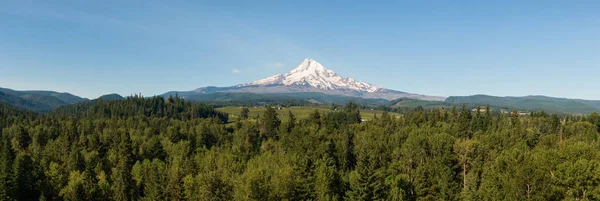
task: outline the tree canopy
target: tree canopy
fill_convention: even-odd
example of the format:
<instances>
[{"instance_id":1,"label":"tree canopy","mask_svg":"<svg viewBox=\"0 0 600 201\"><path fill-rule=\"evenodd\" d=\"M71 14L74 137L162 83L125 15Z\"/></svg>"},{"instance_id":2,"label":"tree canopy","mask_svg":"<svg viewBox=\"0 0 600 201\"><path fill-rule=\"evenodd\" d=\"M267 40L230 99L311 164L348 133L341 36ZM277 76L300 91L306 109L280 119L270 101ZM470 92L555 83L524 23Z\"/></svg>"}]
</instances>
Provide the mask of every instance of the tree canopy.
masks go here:
<instances>
[{"instance_id":1,"label":"tree canopy","mask_svg":"<svg viewBox=\"0 0 600 201\"><path fill-rule=\"evenodd\" d=\"M578 116L563 116L541 113L525 116L517 112L510 113L490 112L488 107L472 111L466 108L442 109L416 109L398 116L385 113L368 122L361 119L360 106L353 103L324 112L316 111L304 119L298 118L289 110L290 121L284 123L271 106L256 120L239 119L234 125L229 123L228 115L214 110L213 106L184 100L176 96L145 98L138 96L120 100L101 100L94 104L66 107L47 114L25 112L0 104L0 200L368 200L600 200L600 148L599 137L600 115Z\"/></svg>"}]
</instances>

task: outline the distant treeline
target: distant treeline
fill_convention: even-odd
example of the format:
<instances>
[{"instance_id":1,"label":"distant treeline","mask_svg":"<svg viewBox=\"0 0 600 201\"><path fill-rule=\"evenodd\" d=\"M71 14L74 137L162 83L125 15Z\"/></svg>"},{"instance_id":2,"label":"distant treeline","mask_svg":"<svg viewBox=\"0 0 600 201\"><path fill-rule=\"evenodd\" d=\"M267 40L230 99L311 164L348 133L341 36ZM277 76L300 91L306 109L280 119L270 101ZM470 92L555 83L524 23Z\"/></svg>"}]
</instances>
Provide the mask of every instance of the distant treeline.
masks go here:
<instances>
[{"instance_id":1,"label":"distant treeline","mask_svg":"<svg viewBox=\"0 0 600 201\"><path fill-rule=\"evenodd\" d=\"M125 100L110 100L106 101L102 99L65 106L49 113L49 116L87 118L109 118L116 117L123 118L140 116L151 117L170 118L180 120L187 120L201 118L211 118L215 117L219 119L223 122L228 122L228 115L224 113L216 111L212 105L203 103L186 101L182 98L178 97L171 97L165 98L156 96L149 98L145 98L140 95L135 95L126 98Z\"/></svg>"}]
</instances>

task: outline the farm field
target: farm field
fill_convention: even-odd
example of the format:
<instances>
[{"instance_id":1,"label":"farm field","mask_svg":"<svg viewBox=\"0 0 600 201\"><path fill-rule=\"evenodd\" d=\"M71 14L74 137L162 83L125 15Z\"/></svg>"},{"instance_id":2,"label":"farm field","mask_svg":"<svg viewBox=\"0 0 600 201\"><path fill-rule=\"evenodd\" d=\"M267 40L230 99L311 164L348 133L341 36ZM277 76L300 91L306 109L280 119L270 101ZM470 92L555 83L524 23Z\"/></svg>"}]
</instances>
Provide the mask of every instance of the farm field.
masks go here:
<instances>
[{"instance_id":1,"label":"farm field","mask_svg":"<svg viewBox=\"0 0 600 201\"><path fill-rule=\"evenodd\" d=\"M333 111L330 106L295 106L293 107L277 109L278 117L283 122L287 122L289 118L288 115L288 109L292 112L298 120L304 119L308 118L310 114L318 109L321 114L325 114ZM227 107L217 108L216 110L228 113L230 122L235 122L240 114L243 107L237 106L229 106ZM384 111L380 110L372 110L361 110L361 117L365 120L372 120L376 115L380 116ZM266 109L265 107L248 107L249 111L249 117L251 120L256 119L256 117L263 114ZM401 115L397 113L388 113L391 115L397 117Z\"/></svg>"}]
</instances>

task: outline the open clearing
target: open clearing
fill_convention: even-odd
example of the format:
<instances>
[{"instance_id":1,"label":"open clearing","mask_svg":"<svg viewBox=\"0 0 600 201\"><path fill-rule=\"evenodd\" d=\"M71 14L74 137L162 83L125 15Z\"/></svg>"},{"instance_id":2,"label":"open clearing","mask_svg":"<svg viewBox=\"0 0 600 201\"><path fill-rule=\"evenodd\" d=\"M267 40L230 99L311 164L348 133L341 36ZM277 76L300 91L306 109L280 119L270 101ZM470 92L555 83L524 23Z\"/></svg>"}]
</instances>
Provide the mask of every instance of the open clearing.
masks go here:
<instances>
[{"instance_id":1,"label":"open clearing","mask_svg":"<svg viewBox=\"0 0 600 201\"><path fill-rule=\"evenodd\" d=\"M299 120L308 118L310 114L318 109L321 114L325 114L333 111L330 106L293 106L295 107L283 108L276 108L279 118L284 122L288 121L289 117L288 114L288 110L291 110L295 117ZM230 122L236 121L241 112L243 107L237 106L231 106L227 107L217 108L217 110L228 113L229 115ZM385 111L379 110L373 110L367 109L359 111L361 112L361 117L365 120L372 120L376 114L379 116ZM265 107L247 107L249 110L249 119L256 119L256 117L263 114L266 109ZM388 113L393 116L400 116L399 113Z\"/></svg>"}]
</instances>

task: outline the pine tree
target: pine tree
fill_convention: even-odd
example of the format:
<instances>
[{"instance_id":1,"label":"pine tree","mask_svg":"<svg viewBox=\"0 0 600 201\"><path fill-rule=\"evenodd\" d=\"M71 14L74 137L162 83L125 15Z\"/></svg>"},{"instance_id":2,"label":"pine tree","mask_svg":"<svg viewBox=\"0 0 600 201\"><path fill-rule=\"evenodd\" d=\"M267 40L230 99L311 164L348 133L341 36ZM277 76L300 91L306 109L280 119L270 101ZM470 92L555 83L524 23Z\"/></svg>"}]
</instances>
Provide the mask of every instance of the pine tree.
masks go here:
<instances>
[{"instance_id":1,"label":"pine tree","mask_svg":"<svg viewBox=\"0 0 600 201\"><path fill-rule=\"evenodd\" d=\"M315 186L315 163L311 157L305 156L299 156L296 163L298 163L294 167L294 174L295 178L294 178L296 185L294 189L294 193L293 197L294 197L300 200L314 200L315 196L314 192Z\"/></svg>"},{"instance_id":2,"label":"pine tree","mask_svg":"<svg viewBox=\"0 0 600 201\"><path fill-rule=\"evenodd\" d=\"M317 167L315 171L315 175L316 179L315 184L316 196L317 200L340 200L342 187L340 174L337 168L338 167L338 163L335 156L335 145L332 139L327 143L327 149L322 159L317 161Z\"/></svg>"},{"instance_id":3,"label":"pine tree","mask_svg":"<svg viewBox=\"0 0 600 201\"><path fill-rule=\"evenodd\" d=\"M277 111L273 108L268 106L262 117L260 123L261 125L260 129L260 133L262 137L268 139L270 138L277 139L279 138L278 133L278 129L281 123L281 121L277 116Z\"/></svg>"},{"instance_id":4,"label":"pine tree","mask_svg":"<svg viewBox=\"0 0 600 201\"><path fill-rule=\"evenodd\" d=\"M132 167L131 150L131 139L127 133L123 133L121 136L121 141L118 146L119 159L117 165L113 170L113 184L114 200L121 200L125 201L133 199L133 187L134 185L131 174Z\"/></svg>"},{"instance_id":5,"label":"pine tree","mask_svg":"<svg viewBox=\"0 0 600 201\"><path fill-rule=\"evenodd\" d=\"M31 142L31 138L28 134L26 130L20 125L15 125L8 129L9 132L11 132L13 137L12 142L13 150L17 151L15 152L23 151L28 148L28 147Z\"/></svg>"},{"instance_id":6,"label":"pine tree","mask_svg":"<svg viewBox=\"0 0 600 201\"><path fill-rule=\"evenodd\" d=\"M517 109L514 109L511 114L511 126L516 127L520 125L520 121L519 117L520 115Z\"/></svg>"},{"instance_id":7,"label":"pine tree","mask_svg":"<svg viewBox=\"0 0 600 201\"><path fill-rule=\"evenodd\" d=\"M61 190L60 195L63 199L71 201L81 201L85 200L86 195L85 194L84 184L84 180L81 173L78 171L74 171L70 173L69 178L68 184Z\"/></svg>"},{"instance_id":8,"label":"pine tree","mask_svg":"<svg viewBox=\"0 0 600 201\"><path fill-rule=\"evenodd\" d=\"M471 112L466 109L466 105L464 103L461 108L460 114L458 118L459 119L458 123L459 129L459 136L464 138L468 138L472 137L471 128L471 123L472 117Z\"/></svg>"},{"instance_id":9,"label":"pine tree","mask_svg":"<svg viewBox=\"0 0 600 201\"><path fill-rule=\"evenodd\" d=\"M0 146L0 200L15 200L15 183L12 175L13 169L12 171L13 166L14 154L12 150L10 141L8 137L4 134L0 134L0 141L1 139Z\"/></svg>"},{"instance_id":10,"label":"pine tree","mask_svg":"<svg viewBox=\"0 0 600 201\"><path fill-rule=\"evenodd\" d=\"M454 145L454 152L458 157L458 161L460 166L462 170L461 177L462 175L462 181L463 193L468 193L469 191L473 191L473 189L470 189L467 179L467 176L472 167L473 162L476 151L478 145L478 141L473 140L469 139L462 139L457 141Z\"/></svg>"},{"instance_id":11,"label":"pine tree","mask_svg":"<svg viewBox=\"0 0 600 201\"><path fill-rule=\"evenodd\" d=\"M67 166L68 172L73 171L83 171L85 167L85 163L84 159L76 145L73 145L70 152L68 161Z\"/></svg>"},{"instance_id":12,"label":"pine tree","mask_svg":"<svg viewBox=\"0 0 600 201\"><path fill-rule=\"evenodd\" d=\"M39 191L35 189L35 184L37 180L36 176L34 174L34 167L32 157L26 154L18 154L13 164L13 175L15 183L15 196L17 200L32 200L39 199Z\"/></svg>"},{"instance_id":13,"label":"pine tree","mask_svg":"<svg viewBox=\"0 0 600 201\"><path fill-rule=\"evenodd\" d=\"M317 200L340 200L341 182L339 172L336 168L335 163L333 159L329 157L325 157L318 161L318 167L316 168L315 175L316 179L315 184L316 196Z\"/></svg>"},{"instance_id":14,"label":"pine tree","mask_svg":"<svg viewBox=\"0 0 600 201\"><path fill-rule=\"evenodd\" d=\"M152 200L165 200L165 186L167 174L166 171L166 164L159 159L155 159L151 162L145 159L144 164L145 169L144 172L144 188L145 198Z\"/></svg>"},{"instance_id":15,"label":"pine tree","mask_svg":"<svg viewBox=\"0 0 600 201\"><path fill-rule=\"evenodd\" d=\"M321 121L321 115L318 109L315 109L314 112L311 113L309 118L311 122L317 125L321 126L322 122Z\"/></svg>"},{"instance_id":16,"label":"pine tree","mask_svg":"<svg viewBox=\"0 0 600 201\"><path fill-rule=\"evenodd\" d=\"M350 200L366 201L377 200L383 200L387 197L386 192L386 187L384 178L383 173L378 167L379 163L371 151L364 150L359 154L357 156L357 162L356 169L351 173L350 178L350 183L351 191L347 193Z\"/></svg>"},{"instance_id":17,"label":"pine tree","mask_svg":"<svg viewBox=\"0 0 600 201\"><path fill-rule=\"evenodd\" d=\"M248 108L244 107L240 113L240 118L244 120L248 119L249 117L249 112L250 112Z\"/></svg>"},{"instance_id":18,"label":"pine tree","mask_svg":"<svg viewBox=\"0 0 600 201\"><path fill-rule=\"evenodd\" d=\"M600 114L596 113L598 112L594 112L592 113L588 116L588 120L591 124L596 126L598 128L598 132L600 132Z\"/></svg>"},{"instance_id":19,"label":"pine tree","mask_svg":"<svg viewBox=\"0 0 600 201\"><path fill-rule=\"evenodd\" d=\"M487 106L486 104L484 119L484 131L488 131L489 127L491 126L492 120L491 109L489 103Z\"/></svg>"},{"instance_id":20,"label":"pine tree","mask_svg":"<svg viewBox=\"0 0 600 201\"><path fill-rule=\"evenodd\" d=\"M550 119L551 119L551 123L552 133L556 134L559 133L559 132L561 125L560 119L557 114L553 114Z\"/></svg>"},{"instance_id":21,"label":"pine tree","mask_svg":"<svg viewBox=\"0 0 600 201\"><path fill-rule=\"evenodd\" d=\"M292 130L296 125L296 119L294 115L291 111L291 110L288 109L288 113L289 119L286 125L285 124L285 129L287 133L290 133Z\"/></svg>"},{"instance_id":22,"label":"pine tree","mask_svg":"<svg viewBox=\"0 0 600 201\"><path fill-rule=\"evenodd\" d=\"M362 122L362 118L360 114L360 107L359 105L354 103L355 102L350 102L346 105L345 110L346 114L347 112L348 118L348 124L354 123L358 123Z\"/></svg>"},{"instance_id":23,"label":"pine tree","mask_svg":"<svg viewBox=\"0 0 600 201\"><path fill-rule=\"evenodd\" d=\"M456 106L455 104L452 108L451 113L451 118L453 122L457 120L458 120L458 115L459 117L458 111Z\"/></svg>"}]
</instances>

